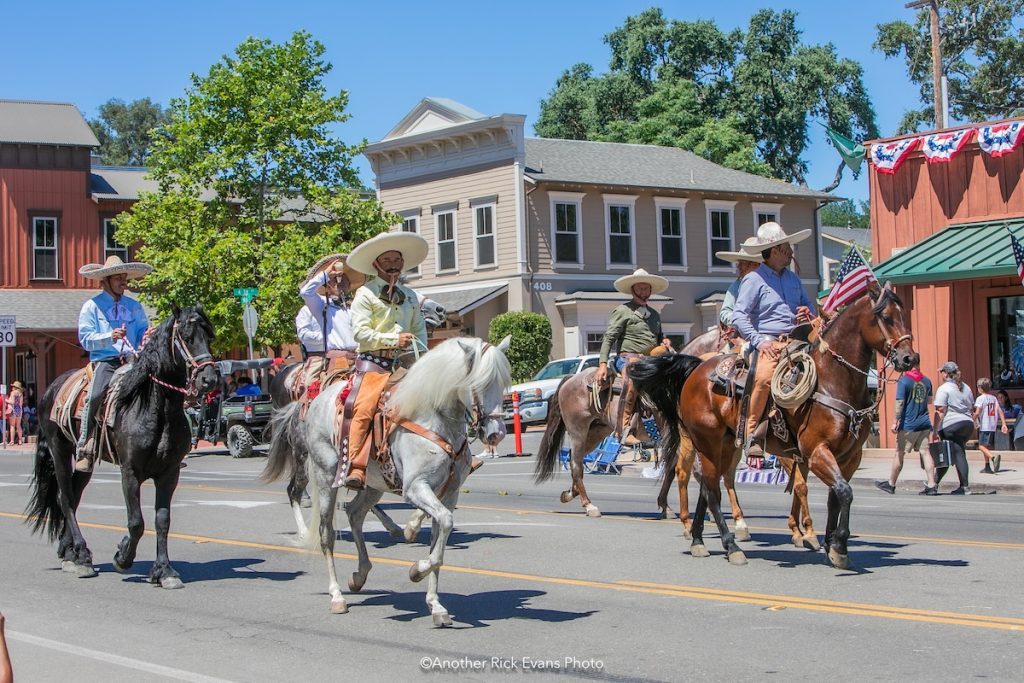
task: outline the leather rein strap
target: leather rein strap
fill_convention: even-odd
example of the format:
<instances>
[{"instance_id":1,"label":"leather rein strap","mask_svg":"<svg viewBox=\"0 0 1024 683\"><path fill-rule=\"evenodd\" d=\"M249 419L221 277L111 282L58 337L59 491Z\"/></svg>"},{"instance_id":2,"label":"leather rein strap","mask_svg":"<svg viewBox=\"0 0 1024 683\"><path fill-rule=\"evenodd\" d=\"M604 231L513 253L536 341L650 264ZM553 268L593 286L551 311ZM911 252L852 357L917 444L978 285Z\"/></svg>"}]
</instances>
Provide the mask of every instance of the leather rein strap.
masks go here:
<instances>
[{"instance_id":1,"label":"leather rein strap","mask_svg":"<svg viewBox=\"0 0 1024 683\"><path fill-rule=\"evenodd\" d=\"M381 443L388 444L390 436L397 427L401 427L435 444L450 456L449 475L437 495L440 500L444 497L454 479L455 471L455 463L462 457L468 455L469 438L465 439L458 450L450 443L438 434L423 426L406 418L389 414L385 418L390 422Z\"/></svg>"}]
</instances>

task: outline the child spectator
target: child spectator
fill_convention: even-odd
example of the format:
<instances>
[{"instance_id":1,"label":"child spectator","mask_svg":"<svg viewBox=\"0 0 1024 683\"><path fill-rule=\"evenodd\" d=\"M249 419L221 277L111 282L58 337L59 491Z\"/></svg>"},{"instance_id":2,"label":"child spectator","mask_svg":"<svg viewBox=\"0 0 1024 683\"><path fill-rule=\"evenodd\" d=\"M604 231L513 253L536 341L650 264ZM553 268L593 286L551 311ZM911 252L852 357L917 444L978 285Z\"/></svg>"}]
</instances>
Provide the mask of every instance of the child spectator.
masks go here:
<instances>
[{"instance_id":1,"label":"child spectator","mask_svg":"<svg viewBox=\"0 0 1024 683\"><path fill-rule=\"evenodd\" d=\"M995 396L990 393L992 384L989 378L980 378L977 383L977 387L979 394L974 405L973 416L979 431L979 449L984 456L985 464L981 472L993 474L998 471L1001 458L999 454L993 455L989 449L994 448L997 419L1001 424L1001 430L1003 434L1008 433L1004 412Z\"/></svg>"}]
</instances>

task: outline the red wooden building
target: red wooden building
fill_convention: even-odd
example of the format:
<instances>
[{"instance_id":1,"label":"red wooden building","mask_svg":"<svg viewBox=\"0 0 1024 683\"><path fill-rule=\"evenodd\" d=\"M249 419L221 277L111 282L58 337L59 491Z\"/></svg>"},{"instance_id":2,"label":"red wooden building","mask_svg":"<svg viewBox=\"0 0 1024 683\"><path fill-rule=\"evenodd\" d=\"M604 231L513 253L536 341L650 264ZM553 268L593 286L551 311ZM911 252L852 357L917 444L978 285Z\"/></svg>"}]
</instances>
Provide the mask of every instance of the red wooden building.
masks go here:
<instances>
[{"instance_id":1,"label":"red wooden building","mask_svg":"<svg viewBox=\"0 0 1024 683\"><path fill-rule=\"evenodd\" d=\"M914 140L909 153L891 173L881 172L873 159L869 171L873 258L883 263L875 269L880 280L891 280L910 311L915 346L922 356L922 371L938 383L937 368L947 360L956 360L972 390L979 377L990 377L996 389L1005 388L1015 400L1024 395L1024 381L1011 367L1010 350L1017 335L1024 334L1024 295L1012 251L1009 233L1024 241L1024 183L1020 183L1024 162L1024 148L1019 143L1024 127L1022 118L1006 121L949 128L929 140L926 133L874 141L867 145L887 145ZM882 446L895 445L890 431L893 409L893 392L888 393L880 409ZM966 140L949 161L929 161L924 152L956 146L958 131L966 131ZM1011 139L1012 144L992 146L1000 136Z\"/></svg>"}]
</instances>

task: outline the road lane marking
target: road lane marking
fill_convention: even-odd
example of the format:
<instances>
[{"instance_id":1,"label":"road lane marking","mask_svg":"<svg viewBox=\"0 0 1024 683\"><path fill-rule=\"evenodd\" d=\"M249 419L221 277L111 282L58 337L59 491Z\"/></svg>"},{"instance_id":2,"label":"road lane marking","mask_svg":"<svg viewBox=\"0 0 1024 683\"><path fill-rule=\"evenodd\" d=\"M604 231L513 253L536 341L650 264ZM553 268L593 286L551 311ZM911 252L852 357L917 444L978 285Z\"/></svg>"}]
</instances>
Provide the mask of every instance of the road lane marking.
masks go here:
<instances>
[{"instance_id":1,"label":"road lane marking","mask_svg":"<svg viewBox=\"0 0 1024 683\"><path fill-rule=\"evenodd\" d=\"M110 653L52 640L16 631L6 631L7 638L13 640L64 653L96 660L172 679L194 683L231 683L226 679L216 678L197 673L169 667Z\"/></svg>"},{"instance_id":2,"label":"road lane marking","mask_svg":"<svg viewBox=\"0 0 1024 683\"><path fill-rule=\"evenodd\" d=\"M729 602L767 607L784 607L809 611L856 615L959 626L1024 632L1024 619L953 612L943 612L873 604L847 603L814 598L745 592L703 587L653 583L625 580L613 582L548 576L445 564L444 571L528 582L687 598L708 601ZM172 532L167 536L178 540L317 556L317 552L303 548ZM371 556L371 563L405 567L410 564L410 560ZM124 528L112 525L80 522L79 526L121 533ZM359 560L356 554L335 552L335 559ZM26 520L26 515L0 512L0 516ZM155 531L147 530L145 535L155 535Z\"/></svg>"}]
</instances>

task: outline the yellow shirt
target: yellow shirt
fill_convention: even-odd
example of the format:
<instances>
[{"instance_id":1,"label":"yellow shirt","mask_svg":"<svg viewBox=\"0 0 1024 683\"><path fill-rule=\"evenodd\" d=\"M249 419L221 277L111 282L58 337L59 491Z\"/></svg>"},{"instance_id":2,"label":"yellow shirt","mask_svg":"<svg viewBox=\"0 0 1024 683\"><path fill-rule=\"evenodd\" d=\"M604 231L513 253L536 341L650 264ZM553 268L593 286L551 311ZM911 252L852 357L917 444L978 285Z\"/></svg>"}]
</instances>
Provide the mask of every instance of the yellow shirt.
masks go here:
<instances>
[{"instance_id":1,"label":"yellow shirt","mask_svg":"<svg viewBox=\"0 0 1024 683\"><path fill-rule=\"evenodd\" d=\"M384 301L380 296L387 284L379 278L373 278L357 290L351 306L352 329L358 352L372 352L387 349L397 349L400 332L410 332L422 342L421 350L426 348L427 337L425 321L421 313L415 292L400 284L395 287L402 296L396 292L396 297L403 299L400 304Z\"/></svg>"}]
</instances>

